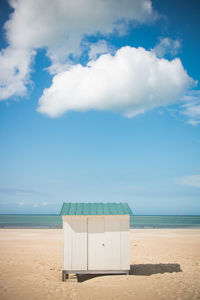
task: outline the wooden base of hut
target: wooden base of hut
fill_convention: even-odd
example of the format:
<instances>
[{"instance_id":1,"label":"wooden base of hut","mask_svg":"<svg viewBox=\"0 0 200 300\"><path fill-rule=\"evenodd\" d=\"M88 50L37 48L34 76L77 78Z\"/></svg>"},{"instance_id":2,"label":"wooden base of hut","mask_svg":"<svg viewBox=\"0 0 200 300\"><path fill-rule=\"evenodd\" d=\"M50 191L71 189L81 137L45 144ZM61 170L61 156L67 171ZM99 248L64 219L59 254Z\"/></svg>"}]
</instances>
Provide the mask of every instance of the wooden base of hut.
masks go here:
<instances>
[{"instance_id":1,"label":"wooden base of hut","mask_svg":"<svg viewBox=\"0 0 200 300\"><path fill-rule=\"evenodd\" d=\"M97 271L93 270L91 271L87 270L85 271L81 270L83 271L78 270L70 271L63 270L62 273L62 281L64 281L64 282L68 279L70 274L81 275L101 275L99 274L104 275L104 274L106 275L110 274L110 275L114 274L118 275L123 274L129 275L130 270L103 270Z\"/></svg>"}]
</instances>

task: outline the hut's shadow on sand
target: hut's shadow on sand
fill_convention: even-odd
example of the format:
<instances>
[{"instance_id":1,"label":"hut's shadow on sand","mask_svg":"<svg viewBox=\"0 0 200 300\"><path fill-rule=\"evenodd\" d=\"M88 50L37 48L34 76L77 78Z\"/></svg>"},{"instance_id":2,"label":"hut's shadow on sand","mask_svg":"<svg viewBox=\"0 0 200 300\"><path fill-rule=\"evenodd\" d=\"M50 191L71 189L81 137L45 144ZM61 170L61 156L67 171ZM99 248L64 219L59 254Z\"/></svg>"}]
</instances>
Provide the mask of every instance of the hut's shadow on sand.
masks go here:
<instances>
[{"instance_id":1,"label":"hut's shadow on sand","mask_svg":"<svg viewBox=\"0 0 200 300\"><path fill-rule=\"evenodd\" d=\"M159 263L161 264L139 264L131 265L130 268L130 275L138 275L149 276L154 274L158 274L178 272L182 272L180 265L180 264L171 263L165 264Z\"/></svg>"},{"instance_id":2,"label":"hut's shadow on sand","mask_svg":"<svg viewBox=\"0 0 200 300\"><path fill-rule=\"evenodd\" d=\"M135 264L130 266L130 271L129 275L142 276L149 276L155 274L171 273L176 272L182 272L180 265L180 264L171 263L165 264L159 263L161 264ZM77 281L79 282L83 282L87 280L89 280L96 277L112 275L112 276L116 276L118 274L81 274L77 275Z\"/></svg>"}]
</instances>

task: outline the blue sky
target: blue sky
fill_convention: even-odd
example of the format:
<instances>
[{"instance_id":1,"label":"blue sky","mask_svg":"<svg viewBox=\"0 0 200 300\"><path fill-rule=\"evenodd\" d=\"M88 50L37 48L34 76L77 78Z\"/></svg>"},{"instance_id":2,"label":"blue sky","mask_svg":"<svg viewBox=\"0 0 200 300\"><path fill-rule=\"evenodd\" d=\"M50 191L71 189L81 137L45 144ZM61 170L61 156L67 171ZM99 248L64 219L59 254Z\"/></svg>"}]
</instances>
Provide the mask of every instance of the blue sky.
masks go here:
<instances>
[{"instance_id":1,"label":"blue sky","mask_svg":"<svg viewBox=\"0 0 200 300\"><path fill-rule=\"evenodd\" d=\"M199 20L200 4L198 0L188 1L169 1L127 0L123 2L109 1L78 1L16 0L0 2L1 43L0 64L1 71L0 78L0 213L58 213L63 202L128 202L135 214L200 214L200 99Z\"/></svg>"}]
</instances>

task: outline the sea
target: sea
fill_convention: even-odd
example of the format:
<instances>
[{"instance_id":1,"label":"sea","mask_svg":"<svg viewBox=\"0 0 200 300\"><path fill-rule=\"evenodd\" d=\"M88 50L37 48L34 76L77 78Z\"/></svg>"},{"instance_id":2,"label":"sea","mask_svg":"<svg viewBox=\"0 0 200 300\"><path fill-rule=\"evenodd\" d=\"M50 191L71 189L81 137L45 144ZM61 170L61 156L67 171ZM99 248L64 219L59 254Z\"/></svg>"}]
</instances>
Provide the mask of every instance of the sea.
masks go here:
<instances>
[{"instance_id":1,"label":"sea","mask_svg":"<svg viewBox=\"0 0 200 300\"><path fill-rule=\"evenodd\" d=\"M130 221L130 227L133 228L200 228L200 216L180 215L134 215L136 216L131 216ZM43 215L11 214L0 214L0 228L62 228L62 220L61 216L57 215L46 215L48 214Z\"/></svg>"}]
</instances>

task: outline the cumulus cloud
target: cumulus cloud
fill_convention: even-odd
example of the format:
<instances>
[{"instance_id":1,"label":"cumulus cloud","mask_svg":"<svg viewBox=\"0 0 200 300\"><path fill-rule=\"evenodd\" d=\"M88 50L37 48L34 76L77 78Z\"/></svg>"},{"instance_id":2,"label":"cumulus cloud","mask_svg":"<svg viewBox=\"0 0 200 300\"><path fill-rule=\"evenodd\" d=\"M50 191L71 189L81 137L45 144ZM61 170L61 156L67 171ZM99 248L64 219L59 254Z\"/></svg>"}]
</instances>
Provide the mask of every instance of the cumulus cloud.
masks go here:
<instances>
[{"instance_id":1,"label":"cumulus cloud","mask_svg":"<svg viewBox=\"0 0 200 300\"><path fill-rule=\"evenodd\" d=\"M80 55L80 44L84 37L100 33L104 35L110 34L114 31L122 34L125 27L132 21L142 23L146 22L154 17L150 0L126 0L122 1L110 0L65 0L28 0L9 0L10 5L14 10L9 19L5 24L6 38L9 46L0 53L1 72L0 83L0 90L1 100L5 99L13 95L24 95L29 80L29 76L31 68L31 61L34 57L34 50L41 48L45 48L48 56L53 64L48 70L52 73L56 73L63 70L63 63L67 63L70 54L76 55Z\"/></svg>"},{"instance_id":2,"label":"cumulus cloud","mask_svg":"<svg viewBox=\"0 0 200 300\"><path fill-rule=\"evenodd\" d=\"M175 40L165 37L166 38L161 38L158 44L152 49L150 50L156 54L156 56L161 58L163 57L167 54L172 54L170 55L175 56L178 52L178 51L181 46L181 44L179 40Z\"/></svg>"},{"instance_id":3,"label":"cumulus cloud","mask_svg":"<svg viewBox=\"0 0 200 300\"><path fill-rule=\"evenodd\" d=\"M30 81L29 76L31 65L31 61L35 54L35 51L31 51L24 49L20 49L9 47L8 48L0 52L0 64L1 68L0 77L0 100L6 99L13 95L18 95L23 96L26 92L26 86Z\"/></svg>"},{"instance_id":4,"label":"cumulus cloud","mask_svg":"<svg viewBox=\"0 0 200 300\"><path fill-rule=\"evenodd\" d=\"M200 175L190 175L188 176L184 176L180 178L179 177L176 181L181 184L193 187L200 187Z\"/></svg>"},{"instance_id":5,"label":"cumulus cloud","mask_svg":"<svg viewBox=\"0 0 200 300\"><path fill-rule=\"evenodd\" d=\"M38 111L46 114L52 117L56 117L70 110L83 111L92 109L99 110L109 110L119 112L128 117L133 117L155 107L165 106L177 102L187 87L193 84L193 80L188 76L182 65L181 61L177 58L171 61L157 58L155 54L142 48L135 48L127 46L120 49L113 56L109 54L102 55L95 61L90 61L87 66L77 65L73 66L68 70L54 76L52 84L49 88L44 90L43 94L39 101L39 106Z\"/></svg>"}]
</instances>

